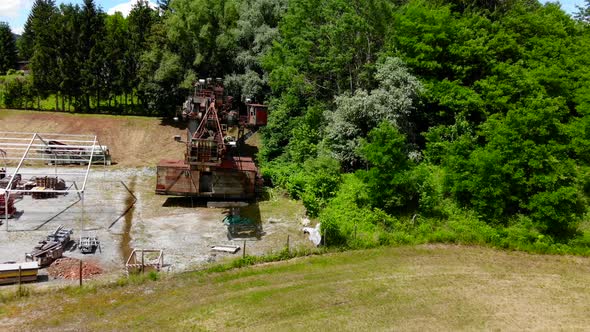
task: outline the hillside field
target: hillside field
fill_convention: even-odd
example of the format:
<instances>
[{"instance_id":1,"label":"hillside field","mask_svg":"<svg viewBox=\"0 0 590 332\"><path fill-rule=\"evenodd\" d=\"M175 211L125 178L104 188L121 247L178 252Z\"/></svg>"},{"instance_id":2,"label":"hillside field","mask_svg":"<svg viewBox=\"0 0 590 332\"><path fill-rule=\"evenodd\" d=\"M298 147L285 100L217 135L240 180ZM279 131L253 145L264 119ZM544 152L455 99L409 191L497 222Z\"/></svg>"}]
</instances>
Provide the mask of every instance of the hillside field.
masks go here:
<instances>
[{"instance_id":1,"label":"hillside field","mask_svg":"<svg viewBox=\"0 0 590 332\"><path fill-rule=\"evenodd\" d=\"M5 110L0 110L0 131L52 133L75 134L96 134L102 145L107 145L112 155L113 162L119 167L154 167L160 159L183 159L185 145L174 141L173 137L180 134L184 139L186 132L180 124L167 123L161 118L83 114L76 114L48 112Z\"/></svg>"},{"instance_id":2,"label":"hillside field","mask_svg":"<svg viewBox=\"0 0 590 332\"><path fill-rule=\"evenodd\" d=\"M352 330L365 331L392 330L418 331L497 330L581 330L590 326L587 309L590 304L590 259L577 257L532 255L518 252L507 252L478 247L427 245L415 247L385 248L309 257L216 273L194 272L126 286L92 287L79 291L75 288L32 295L22 300L14 300L0 305L0 324L8 330L103 330L151 330L158 328L165 330L230 330L263 331L289 330L330 331Z\"/></svg>"}]
</instances>

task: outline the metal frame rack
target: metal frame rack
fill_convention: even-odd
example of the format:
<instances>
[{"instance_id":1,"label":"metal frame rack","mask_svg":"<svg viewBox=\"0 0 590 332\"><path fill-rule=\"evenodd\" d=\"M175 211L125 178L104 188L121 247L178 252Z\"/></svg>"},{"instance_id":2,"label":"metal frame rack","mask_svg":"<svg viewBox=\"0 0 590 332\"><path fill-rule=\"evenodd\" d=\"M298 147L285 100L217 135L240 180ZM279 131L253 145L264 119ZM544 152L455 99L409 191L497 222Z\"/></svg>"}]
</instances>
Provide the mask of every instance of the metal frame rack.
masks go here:
<instances>
[{"instance_id":1,"label":"metal frame rack","mask_svg":"<svg viewBox=\"0 0 590 332\"><path fill-rule=\"evenodd\" d=\"M5 200L8 201L13 194L31 194L38 191L15 187L14 180L24 175L37 176L42 175L38 172L31 172L27 167L44 166L48 164L54 164L54 172L53 176L62 178L68 184L64 190L46 190L42 192L58 194L77 193L83 203L89 173L96 150L102 147L96 135L87 135L44 133L0 132L0 150L5 151L6 155L3 159L9 164L16 164L15 168L5 165L8 182L4 191ZM8 204L5 204L4 211L0 211L4 216L8 227ZM62 165L76 163L86 166L82 169ZM66 143L62 145L55 145L50 142ZM107 161L103 157L105 169ZM82 182L81 188L76 184Z\"/></svg>"}]
</instances>

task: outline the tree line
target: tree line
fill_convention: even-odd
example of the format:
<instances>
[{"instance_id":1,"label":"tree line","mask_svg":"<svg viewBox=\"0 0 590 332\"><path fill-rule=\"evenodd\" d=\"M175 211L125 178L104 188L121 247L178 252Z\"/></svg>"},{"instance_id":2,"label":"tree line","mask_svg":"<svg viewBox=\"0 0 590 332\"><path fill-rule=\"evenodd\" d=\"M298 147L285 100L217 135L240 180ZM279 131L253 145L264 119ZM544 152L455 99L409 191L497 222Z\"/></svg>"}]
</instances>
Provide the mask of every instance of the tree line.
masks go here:
<instances>
[{"instance_id":1,"label":"tree line","mask_svg":"<svg viewBox=\"0 0 590 332\"><path fill-rule=\"evenodd\" d=\"M74 110L84 112L94 108L99 109L106 102L105 108L117 108L120 103L127 105L135 100L134 96L142 98L137 89L139 72L138 61L148 41L146 32L158 19L157 11L151 9L145 1L139 1L126 19L119 13L107 15L95 6L94 0L87 0L81 5L63 4L56 8L55 0L36 0L25 25L23 34L18 41L18 48L20 59L28 60L32 75L26 78L16 78L17 82L7 82L18 87L18 82L24 98L14 98L9 101L17 103L36 100L38 109L41 100L51 96L55 97L55 110ZM8 107L12 103L4 101Z\"/></svg>"},{"instance_id":2,"label":"tree line","mask_svg":"<svg viewBox=\"0 0 590 332\"><path fill-rule=\"evenodd\" d=\"M36 0L24 28L24 32L18 42L19 58L30 61L31 77L18 77L6 83L10 101L5 103L7 107L22 107L25 99L33 107L41 108L40 102L51 96L55 101L53 109L83 112L135 113L149 115L162 115L171 114L187 93L192 83L200 77L225 77L231 94L262 100L269 91L259 57L270 46L276 35L278 22L286 7L286 1L267 1L159 0L157 8L151 8L147 0L139 0L133 7L127 18L118 13L107 15L91 0L85 0L82 5L62 4L57 8L54 0Z\"/></svg>"}]
</instances>

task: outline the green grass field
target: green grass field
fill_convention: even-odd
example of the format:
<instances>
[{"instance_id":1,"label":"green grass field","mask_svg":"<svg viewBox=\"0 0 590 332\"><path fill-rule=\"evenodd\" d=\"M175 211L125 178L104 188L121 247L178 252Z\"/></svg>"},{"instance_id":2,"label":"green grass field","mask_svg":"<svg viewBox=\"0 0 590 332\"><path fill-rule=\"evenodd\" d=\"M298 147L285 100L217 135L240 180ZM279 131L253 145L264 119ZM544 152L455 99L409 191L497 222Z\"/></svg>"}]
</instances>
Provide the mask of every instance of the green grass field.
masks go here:
<instances>
[{"instance_id":1,"label":"green grass field","mask_svg":"<svg viewBox=\"0 0 590 332\"><path fill-rule=\"evenodd\" d=\"M569 330L584 329L590 326L590 317L587 313L590 301L590 258L565 256L532 255L519 252L504 252L486 248L436 245L432 246L385 248L309 257L216 273L190 273L139 283L130 283L124 286L90 287L78 291L74 288L31 295L24 299L8 301L0 306L0 324L9 330L164 330L169 331L192 330L309 330L314 331L357 330L364 331L385 330L442 331L469 330Z\"/></svg>"},{"instance_id":2,"label":"green grass field","mask_svg":"<svg viewBox=\"0 0 590 332\"><path fill-rule=\"evenodd\" d=\"M140 105L140 101L136 95L128 95L126 101L123 95L111 97L111 104L103 95L103 99L100 102L101 111L96 111L97 103L93 95L91 98L91 107L94 113L102 113L125 114L129 115L138 114L145 114L145 109ZM26 104L20 105L21 109L28 110L36 110L40 107L40 111L56 111L56 99L55 94L50 94L50 95L39 100L35 97L31 100L27 100ZM23 77L23 74L18 73L7 75L0 75L0 108L8 108L8 106L4 104L5 82L14 80L17 77ZM74 112L76 105L70 103L67 98L63 102L60 96L59 98L58 111ZM114 107L115 103L115 99L119 107Z\"/></svg>"}]
</instances>

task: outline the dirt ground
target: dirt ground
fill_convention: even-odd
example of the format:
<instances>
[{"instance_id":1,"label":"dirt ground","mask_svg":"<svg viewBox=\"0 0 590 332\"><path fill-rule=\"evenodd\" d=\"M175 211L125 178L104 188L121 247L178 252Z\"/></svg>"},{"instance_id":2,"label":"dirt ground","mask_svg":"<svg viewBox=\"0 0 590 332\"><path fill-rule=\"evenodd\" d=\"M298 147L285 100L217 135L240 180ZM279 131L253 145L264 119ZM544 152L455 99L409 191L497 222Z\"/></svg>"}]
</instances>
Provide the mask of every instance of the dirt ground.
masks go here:
<instances>
[{"instance_id":1,"label":"dirt ground","mask_svg":"<svg viewBox=\"0 0 590 332\"><path fill-rule=\"evenodd\" d=\"M122 274L126 260L133 248L164 249L165 271L180 271L195 268L205 263L240 255L241 251L235 255L210 251L212 245L231 244L242 246L246 239L247 254L261 254L283 249L289 236L290 247L311 245L301 231L301 221L304 217L304 209L301 204L279 195L242 208L242 214L261 224L262 232L259 238L229 239L227 228L222 222L229 210L225 208L207 208L206 202L155 195L155 166L160 159L183 159L184 145L173 140L173 135L184 135L184 130L170 125L164 125L162 119L139 117L92 115L76 115L44 112L0 111L0 131L55 132L70 134L97 134L101 144L109 146L115 167L92 166L84 198L73 193L53 199L33 200L29 195L16 200L17 217L0 225L0 262L23 261L26 252L30 252L35 244L60 225L74 230L73 239L77 241L81 235L96 235L101 242L101 249L94 254L81 254L74 244L66 252L64 256L97 261L109 276ZM27 176L53 174L54 168L25 168ZM66 179L68 185L81 179ZM69 166L66 171L83 171Z\"/></svg>"},{"instance_id":2,"label":"dirt ground","mask_svg":"<svg viewBox=\"0 0 590 332\"><path fill-rule=\"evenodd\" d=\"M108 146L113 160L117 167L154 167L160 159L182 159L185 146L181 143L175 142L173 138L177 135L185 136L186 132L181 123L176 123L159 118L124 116L72 114L63 113L28 111L0 110L0 131L75 134L93 134L98 136L101 145Z\"/></svg>"},{"instance_id":3,"label":"dirt ground","mask_svg":"<svg viewBox=\"0 0 590 332\"><path fill-rule=\"evenodd\" d=\"M91 174L83 200L75 194L50 199L34 200L28 195L15 202L19 217L7 220L0 227L0 262L13 261L23 261L25 253L30 252L35 244L60 225L74 230L72 238L77 241L81 235L96 235L101 242L100 250L93 254L81 254L74 244L65 252L65 256L86 260L91 259L99 262L108 275L117 275L123 272L125 261L133 248L154 249L164 249L166 271L182 271L199 267L203 264L241 255L241 251L235 255L211 251L212 245L227 244L243 246L243 241L247 240L246 250L248 254L262 254L282 249L286 245L288 235L291 247L309 246L311 242L301 233L301 221L304 216L304 209L297 202L281 197L255 203L242 209L250 217L254 216L261 224L263 232L261 238L229 239L227 227L221 222L230 210L226 208L207 208L204 202L192 201L153 194L155 171L149 168L105 171L101 168ZM40 174L51 173L52 169L33 169Z\"/></svg>"}]
</instances>

